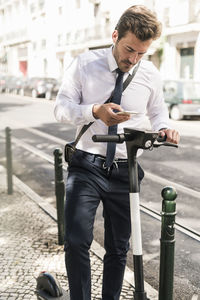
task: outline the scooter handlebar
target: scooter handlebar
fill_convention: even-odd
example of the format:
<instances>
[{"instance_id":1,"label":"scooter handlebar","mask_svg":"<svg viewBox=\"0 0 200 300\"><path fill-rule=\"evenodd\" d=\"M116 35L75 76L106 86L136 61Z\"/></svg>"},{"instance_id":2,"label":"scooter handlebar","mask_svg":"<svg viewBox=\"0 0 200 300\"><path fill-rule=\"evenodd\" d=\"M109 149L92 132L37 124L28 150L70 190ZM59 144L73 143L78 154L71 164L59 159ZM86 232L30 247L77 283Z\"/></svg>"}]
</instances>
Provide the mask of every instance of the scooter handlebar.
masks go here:
<instances>
[{"instance_id":1,"label":"scooter handlebar","mask_svg":"<svg viewBox=\"0 0 200 300\"><path fill-rule=\"evenodd\" d=\"M124 134L117 134L115 135L93 135L92 140L95 142L108 142L123 143L125 141L125 137Z\"/></svg>"}]
</instances>

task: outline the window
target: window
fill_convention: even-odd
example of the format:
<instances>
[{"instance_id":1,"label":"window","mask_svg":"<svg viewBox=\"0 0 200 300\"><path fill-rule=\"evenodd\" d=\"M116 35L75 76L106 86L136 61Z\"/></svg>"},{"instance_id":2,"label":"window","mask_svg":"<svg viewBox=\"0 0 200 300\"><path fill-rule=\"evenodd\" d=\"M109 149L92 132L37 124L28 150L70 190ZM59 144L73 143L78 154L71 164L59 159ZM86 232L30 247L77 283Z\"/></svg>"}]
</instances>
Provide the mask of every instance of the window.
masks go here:
<instances>
[{"instance_id":1,"label":"window","mask_svg":"<svg viewBox=\"0 0 200 300\"><path fill-rule=\"evenodd\" d=\"M46 41L47 40L43 39L41 41L41 48L44 49L46 48Z\"/></svg>"},{"instance_id":2,"label":"window","mask_svg":"<svg viewBox=\"0 0 200 300\"><path fill-rule=\"evenodd\" d=\"M71 32L68 32L66 35L66 44L70 44L71 38Z\"/></svg>"},{"instance_id":3,"label":"window","mask_svg":"<svg viewBox=\"0 0 200 300\"><path fill-rule=\"evenodd\" d=\"M163 17L163 21L165 25L165 26L169 26L170 22L170 17L169 19L170 13L170 8L169 7L165 7L164 10Z\"/></svg>"},{"instance_id":4,"label":"window","mask_svg":"<svg viewBox=\"0 0 200 300\"><path fill-rule=\"evenodd\" d=\"M193 78L194 62L194 47L190 47L188 48L184 48L180 49L181 66L180 67L180 77L182 78L189 79Z\"/></svg>"},{"instance_id":5,"label":"window","mask_svg":"<svg viewBox=\"0 0 200 300\"><path fill-rule=\"evenodd\" d=\"M0 16L3 17L4 15L4 9L1 9L0 12Z\"/></svg>"},{"instance_id":6,"label":"window","mask_svg":"<svg viewBox=\"0 0 200 300\"><path fill-rule=\"evenodd\" d=\"M62 42L62 35L60 33L57 37L57 45L60 46L61 46Z\"/></svg>"},{"instance_id":7,"label":"window","mask_svg":"<svg viewBox=\"0 0 200 300\"><path fill-rule=\"evenodd\" d=\"M37 44L38 43L34 42L33 41L32 46L33 51L36 51L37 45Z\"/></svg>"},{"instance_id":8,"label":"window","mask_svg":"<svg viewBox=\"0 0 200 300\"><path fill-rule=\"evenodd\" d=\"M25 8L27 5L27 0L22 0L22 3Z\"/></svg>"},{"instance_id":9,"label":"window","mask_svg":"<svg viewBox=\"0 0 200 300\"><path fill-rule=\"evenodd\" d=\"M38 1L39 9L42 10L43 10L45 3L45 1L44 0L40 0Z\"/></svg>"},{"instance_id":10,"label":"window","mask_svg":"<svg viewBox=\"0 0 200 300\"><path fill-rule=\"evenodd\" d=\"M79 9L81 4L81 2L80 4L81 0L76 0L76 8Z\"/></svg>"},{"instance_id":11,"label":"window","mask_svg":"<svg viewBox=\"0 0 200 300\"><path fill-rule=\"evenodd\" d=\"M62 6L60 6L59 8L58 6L58 11L59 15L62 15Z\"/></svg>"},{"instance_id":12,"label":"window","mask_svg":"<svg viewBox=\"0 0 200 300\"><path fill-rule=\"evenodd\" d=\"M94 16L96 17L98 14L100 6L100 3L94 3Z\"/></svg>"},{"instance_id":13,"label":"window","mask_svg":"<svg viewBox=\"0 0 200 300\"><path fill-rule=\"evenodd\" d=\"M19 58L26 57L27 57L28 53L28 51L27 47L18 47L18 56Z\"/></svg>"},{"instance_id":14,"label":"window","mask_svg":"<svg viewBox=\"0 0 200 300\"><path fill-rule=\"evenodd\" d=\"M32 3L30 6L30 12L33 14L35 11L36 10L35 3Z\"/></svg>"},{"instance_id":15,"label":"window","mask_svg":"<svg viewBox=\"0 0 200 300\"><path fill-rule=\"evenodd\" d=\"M46 58L44 58L43 63L43 68L45 77L47 74L48 63Z\"/></svg>"}]
</instances>

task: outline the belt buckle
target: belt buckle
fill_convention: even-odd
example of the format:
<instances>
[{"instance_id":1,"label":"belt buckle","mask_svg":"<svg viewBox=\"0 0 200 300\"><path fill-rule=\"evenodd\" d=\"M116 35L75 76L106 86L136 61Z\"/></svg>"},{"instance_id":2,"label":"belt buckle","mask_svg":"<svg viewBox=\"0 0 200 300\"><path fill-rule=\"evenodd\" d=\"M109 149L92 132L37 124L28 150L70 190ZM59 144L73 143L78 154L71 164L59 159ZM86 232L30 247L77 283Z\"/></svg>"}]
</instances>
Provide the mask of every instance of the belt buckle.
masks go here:
<instances>
[{"instance_id":1,"label":"belt buckle","mask_svg":"<svg viewBox=\"0 0 200 300\"><path fill-rule=\"evenodd\" d=\"M109 172L110 171L110 167L108 167L104 164L107 162L103 162L102 167L103 169L108 171Z\"/></svg>"},{"instance_id":2,"label":"belt buckle","mask_svg":"<svg viewBox=\"0 0 200 300\"><path fill-rule=\"evenodd\" d=\"M111 169L112 166L115 166L116 170L120 169L119 168L118 164L116 160L114 160L111 166L111 167L106 167L105 165L105 161L102 166L103 169L108 171L108 173Z\"/></svg>"}]
</instances>

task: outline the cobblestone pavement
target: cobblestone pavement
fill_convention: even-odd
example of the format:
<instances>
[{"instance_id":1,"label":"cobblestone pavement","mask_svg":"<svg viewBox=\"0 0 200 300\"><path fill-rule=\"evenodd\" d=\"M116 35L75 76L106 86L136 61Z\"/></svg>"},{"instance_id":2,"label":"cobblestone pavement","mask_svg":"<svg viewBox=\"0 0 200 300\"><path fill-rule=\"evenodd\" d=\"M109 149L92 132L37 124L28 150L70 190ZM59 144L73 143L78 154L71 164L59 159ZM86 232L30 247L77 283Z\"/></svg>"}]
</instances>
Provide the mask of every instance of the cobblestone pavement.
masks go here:
<instances>
[{"instance_id":1,"label":"cobblestone pavement","mask_svg":"<svg viewBox=\"0 0 200 300\"><path fill-rule=\"evenodd\" d=\"M56 275L62 286L65 290L68 290L68 284L65 270L63 246L59 246L57 240L57 226L56 222L25 194L21 191L15 190L13 195L7 195L5 183L5 177L0 168L0 260L0 300L29 299L33 300L38 298L35 293L36 282L36 278L40 272L45 270ZM92 300L101 299L102 265L102 260L91 251L92 285ZM121 299L133 299L133 287L125 281L124 282Z\"/></svg>"}]
</instances>

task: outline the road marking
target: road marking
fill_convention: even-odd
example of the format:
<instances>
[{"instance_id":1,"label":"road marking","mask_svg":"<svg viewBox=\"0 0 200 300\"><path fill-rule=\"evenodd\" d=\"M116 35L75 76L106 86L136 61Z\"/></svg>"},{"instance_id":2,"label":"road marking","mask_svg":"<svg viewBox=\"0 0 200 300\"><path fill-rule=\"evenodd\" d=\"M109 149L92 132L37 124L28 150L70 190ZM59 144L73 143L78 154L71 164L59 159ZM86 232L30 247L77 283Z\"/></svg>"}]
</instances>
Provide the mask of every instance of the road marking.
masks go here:
<instances>
[{"instance_id":1,"label":"road marking","mask_svg":"<svg viewBox=\"0 0 200 300\"><path fill-rule=\"evenodd\" d=\"M182 185L171 181L154 174L147 171L145 171L145 177L153 181L161 184L165 186L172 186L181 192L182 192L189 195L190 196L196 197L196 198L200 199L200 192L193 190Z\"/></svg>"},{"instance_id":2,"label":"road marking","mask_svg":"<svg viewBox=\"0 0 200 300\"><path fill-rule=\"evenodd\" d=\"M14 137L12 137L12 142L13 142L19 146L25 149L30 152L31 152L37 156L42 157L40 158L44 159L52 164L54 164L54 160L51 156L40 150L35 147L34 147L19 139ZM62 169L67 170L67 167L65 166L62 167L64 168ZM3 134L0 133L0 136L3 137L4 137Z\"/></svg>"},{"instance_id":3,"label":"road marking","mask_svg":"<svg viewBox=\"0 0 200 300\"><path fill-rule=\"evenodd\" d=\"M175 222L175 228L181 232L194 239L200 242L200 233L193 229L187 226L187 227L179 223ZM140 210L145 213L149 216L153 217L153 218L158 220L161 221L161 216L158 212L148 208L148 207L142 204L140 204Z\"/></svg>"},{"instance_id":4,"label":"road marking","mask_svg":"<svg viewBox=\"0 0 200 300\"><path fill-rule=\"evenodd\" d=\"M24 130L28 131L34 134L45 138L55 142L59 144L65 145L68 142L69 142L54 136L43 132L39 130L31 128L24 128Z\"/></svg>"},{"instance_id":5,"label":"road marking","mask_svg":"<svg viewBox=\"0 0 200 300\"><path fill-rule=\"evenodd\" d=\"M40 150L35 147L32 146L28 144L27 143L20 140L18 138L12 137L12 141L19 146L40 157L46 160L52 164L54 164L54 160L53 160L52 156L51 156Z\"/></svg>"},{"instance_id":6,"label":"road marking","mask_svg":"<svg viewBox=\"0 0 200 300\"><path fill-rule=\"evenodd\" d=\"M200 150L200 145L193 145L191 147L191 144L184 143L186 144L180 144L180 146L181 148L190 149Z\"/></svg>"}]
</instances>

